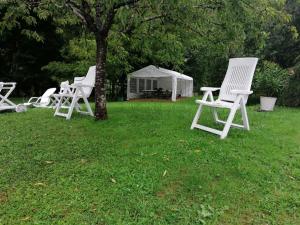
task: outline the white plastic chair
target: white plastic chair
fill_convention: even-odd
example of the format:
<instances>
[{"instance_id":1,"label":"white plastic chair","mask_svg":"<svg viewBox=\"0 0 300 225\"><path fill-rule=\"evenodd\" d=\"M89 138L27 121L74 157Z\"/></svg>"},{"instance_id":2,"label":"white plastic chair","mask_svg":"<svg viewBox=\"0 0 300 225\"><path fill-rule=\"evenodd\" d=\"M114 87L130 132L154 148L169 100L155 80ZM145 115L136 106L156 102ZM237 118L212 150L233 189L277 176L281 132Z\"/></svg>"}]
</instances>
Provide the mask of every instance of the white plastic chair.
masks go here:
<instances>
[{"instance_id":1,"label":"white plastic chair","mask_svg":"<svg viewBox=\"0 0 300 225\"><path fill-rule=\"evenodd\" d=\"M31 97L27 103L24 103L25 106L31 106L45 108L50 108L54 106L55 102L53 98L51 96L55 93L56 89L57 88L48 88L45 93L40 97Z\"/></svg>"},{"instance_id":2,"label":"white plastic chair","mask_svg":"<svg viewBox=\"0 0 300 225\"><path fill-rule=\"evenodd\" d=\"M199 106L191 126L191 129L197 128L206 131L219 135L221 139L225 139L229 131L230 127L235 127L250 130L246 107L247 100L249 95L254 92L250 90L255 70L259 58L233 58L229 60L229 65L223 82L221 88L203 87L202 86L201 91L205 91L202 100L196 100L196 102ZM213 116L216 123L220 123L225 125L222 131L198 124L197 123L200 117L202 110L202 106L207 106L212 107ZM226 108L230 110L229 116L226 121L220 120L217 113L216 108ZM240 109L242 114L243 125L233 123L233 120L238 109ZM217 100L214 100L212 92L220 90L219 96Z\"/></svg>"},{"instance_id":3,"label":"white plastic chair","mask_svg":"<svg viewBox=\"0 0 300 225\"><path fill-rule=\"evenodd\" d=\"M8 99L8 98L15 88L16 87L16 83L14 82L10 82L4 83L6 82L0 82L0 111L9 110L14 110L17 112L24 112L28 110L24 104L19 104L17 105ZM1 93L2 91L2 95Z\"/></svg>"},{"instance_id":4,"label":"white plastic chair","mask_svg":"<svg viewBox=\"0 0 300 225\"><path fill-rule=\"evenodd\" d=\"M66 92L68 90L69 82L70 81L63 81L62 83L61 81L59 93L57 94L62 94ZM53 108L56 109L60 100L60 97L55 94L54 94L50 97L53 97L54 101L55 101L54 106ZM70 103L66 98L64 102L63 100L62 107L69 106L70 104Z\"/></svg>"},{"instance_id":5,"label":"white plastic chair","mask_svg":"<svg viewBox=\"0 0 300 225\"><path fill-rule=\"evenodd\" d=\"M74 109L75 107L76 111L82 114L91 115L89 116L94 116L93 112L90 105L88 101L88 99L91 94L95 84L96 66L91 66L93 67L90 67L86 76L84 77L75 77L74 79L74 83L71 85L65 85L64 88L65 88L63 92L59 94L54 95L59 101L55 111L54 116L62 116L66 118L67 120L71 118ZM87 111L81 111L79 103L79 99L83 99L87 109ZM66 109L69 111L66 113L61 112L61 109ZM68 101L72 102L70 104L70 105L63 104Z\"/></svg>"},{"instance_id":6,"label":"white plastic chair","mask_svg":"<svg viewBox=\"0 0 300 225\"><path fill-rule=\"evenodd\" d=\"M8 98L15 88L16 87L16 83L12 82L0 82L0 111L5 110L16 110L17 106L16 104L15 104L11 101Z\"/></svg>"}]
</instances>

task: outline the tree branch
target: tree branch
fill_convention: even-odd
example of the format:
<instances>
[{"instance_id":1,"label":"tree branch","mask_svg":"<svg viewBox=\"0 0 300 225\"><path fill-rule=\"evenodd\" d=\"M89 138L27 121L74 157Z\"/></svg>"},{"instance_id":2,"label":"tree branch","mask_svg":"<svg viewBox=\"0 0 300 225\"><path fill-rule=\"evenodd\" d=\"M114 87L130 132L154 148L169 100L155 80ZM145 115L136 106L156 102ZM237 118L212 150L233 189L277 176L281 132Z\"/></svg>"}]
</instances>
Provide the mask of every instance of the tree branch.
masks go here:
<instances>
[{"instance_id":1,"label":"tree branch","mask_svg":"<svg viewBox=\"0 0 300 225\"><path fill-rule=\"evenodd\" d=\"M127 1L122 1L118 3L115 3L113 7L113 9L117 9L123 7L123 6L127 6L132 5L140 1L141 0L125 0Z\"/></svg>"},{"instance_id":2,"label":"tree branch","mask_svg":"<svg viewBox=\"0 0 300 225\"><path fill-rule=\"evenodd\" d=\"M90 31L95 32L96 30L96 28L93 17L91 15L91 9L89 4L84 0L82 0L81 5L81 6L77 4L74 1L70 0L66 0L66 1L65 5L70 8L77 17L81 19L81 20L87 27Z\"/></svg>"},{"instance_id":3,"label":"tree branch","mask_svg":"<svg viewBox=\"0 0 300 225\"><path fill-rule=\"evenodd\" d=\"M79 6L74 2L70 0L67 0L65 4L66 4L66 6L70 8L76 16L80 18L82 21L82 22L86 23L86 21L84 17L82 12L81 11Z\"/></svg>"},{"instance_id":4,"label":"tree branch","mask_svg":"<svg viewBox=\"0 0 300 225\"><path fill-rule=\"evenodd\" d=\"M84 17L86 21L86 23L90 31L95 32L96 32L97 28L95 24L94 18L92 16L91 8L89 4L86 0L81 0L81 7Z\"/></svg>"},{"instance_id":5,"label":"tree branch","mask_svg":"<svg viewBox=\"0 0 300 225\"><path fill-rule=\"evenodd\" d=\"M138 25L140 25L144 23L153 21L154 20L160 19L165 17L167 16L163 14L161 15L157 15L150 17L145 18L138 23ZM123 30L119 32L121 32L128 35L129 33L130 35L135 28L136 28L135 25L136 24L132 24L130 25L126 28Z\"/></svg>"}]
</instances>

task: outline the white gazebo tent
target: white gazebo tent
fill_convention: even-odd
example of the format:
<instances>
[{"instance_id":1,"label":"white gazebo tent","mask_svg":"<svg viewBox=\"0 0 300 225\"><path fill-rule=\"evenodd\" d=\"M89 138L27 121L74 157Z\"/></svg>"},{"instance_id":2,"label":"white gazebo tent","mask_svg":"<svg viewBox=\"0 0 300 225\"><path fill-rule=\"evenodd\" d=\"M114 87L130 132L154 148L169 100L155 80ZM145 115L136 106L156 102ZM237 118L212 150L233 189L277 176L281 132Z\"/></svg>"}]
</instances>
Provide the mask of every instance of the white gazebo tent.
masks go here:
<instances>
[{"instance_id":1,"label":"white gazebo tent","mask_svg":"<svg viewBox=\"0 0 300 225\"><path fill-rule=\"evenodd\" d=\"M154 65L150 65L128 75L127 90L127 100L141 97L144 91L152 91L156 89L161 88L164 90L168 90L172 92L172 98L171 96L172 101L176 101L176 97L179 95L183 97L193 97L193 78L175 71L153 66Z\"/></svg>"}]
</instances>

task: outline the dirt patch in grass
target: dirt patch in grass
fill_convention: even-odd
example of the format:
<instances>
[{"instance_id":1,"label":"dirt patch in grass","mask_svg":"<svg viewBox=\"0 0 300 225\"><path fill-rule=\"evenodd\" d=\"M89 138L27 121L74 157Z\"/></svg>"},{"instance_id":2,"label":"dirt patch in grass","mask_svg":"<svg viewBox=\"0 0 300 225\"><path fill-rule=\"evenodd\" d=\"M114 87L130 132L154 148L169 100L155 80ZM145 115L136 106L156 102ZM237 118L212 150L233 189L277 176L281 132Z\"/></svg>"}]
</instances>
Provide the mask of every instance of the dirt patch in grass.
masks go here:
<instances>
[{"instance_id":1,"label":"dirt patch in grass","mask_svg":"<svg viewBox=\"0 0 300 225\"><path fill-rule=\"evenodd\" d=\"M169 184L169 185L165 187L160 191L159 190L156 194L156 196L163 199L164 198L168 196L175 195L176 193L180 188L182 184L180 183L182 182L176 181Z\"/></svg>"},{"instance_id":2,"label":"dirt patch in grass","mask_svg":"<svg viewBox=\"0 0 300 225\"><path fill-rule=\"evenodd\" d=\"M0 204L3 203L7 202L8 200L8 196L6 192L0 192Z\"/></svg>"}]
</instances>

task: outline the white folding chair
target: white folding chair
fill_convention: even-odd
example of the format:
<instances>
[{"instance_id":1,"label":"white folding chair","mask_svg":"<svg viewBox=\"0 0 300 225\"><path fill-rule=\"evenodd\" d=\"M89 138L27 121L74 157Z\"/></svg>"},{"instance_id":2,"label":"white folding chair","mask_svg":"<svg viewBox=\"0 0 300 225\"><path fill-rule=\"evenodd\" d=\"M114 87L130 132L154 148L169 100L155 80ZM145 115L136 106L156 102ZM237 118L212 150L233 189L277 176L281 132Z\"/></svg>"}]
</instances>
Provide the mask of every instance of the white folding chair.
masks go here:
<instances>
[{"instance_id":1,"label":"white folding chair","mask_svg":"<svg viewBox=\"0 0 300 225\"><path fill-rule=\"evenodd\" d=\"M16 104L15 104L11 101L8 98L15 88L16 87L16 83L14 82L0 82L0 111L5 110L16 110L17 106Z\"/></svg>"},{"instance_id":2,"label":"white folding chair","mask_svg":"<svg viewBox=\"0 0 300 225\"><path fill-rule=\"evenodd\" d=\"M66 85L64 86L64 90L62 93L58 94L54 94L54 96L58 99L59 99L54 116L62 116L66 118L66 119L70 119L72 115L74 109L75 107L76 111L82 114L91 115L89 116L94 116L93 112L90 105L88 101L88 99L92 92L93 88L95 84L96 66L91 66L93 67L90 67L86 76L84 77L75 77L74 79L74 83L71 85ZM80 109L79 100L83 99L87 109L87 111L83 111ZM67 113L65 113L61 112L61 109L67 109ZM63 104L69 100L70 104L71 105Z\"/></svg>"},{"instance_id":3,"label":"white folding chair","mask_svg":"<svg viewBox=\"0 0 300 225\"><path fill-rule=\"evenodd\" d=\"M206 131L219 135L221 139L225 139L229 131L230 127L235 127L250 130L246 107L247 100L249 95L254 93L250 90L255 70L258 60L258 58L233 58L229 60L229 64L226 75L222 84L220 88L202 87L200 91L204 91L204 95L202 100L196 100L196 102L199 106L191 126L191 129L197 128ZM225 125L222 131L198 124L199 119L202 111L203 106L207 106L212 107L213 116L215 121ZM220 120L216 110L218 108L226 108L230 110L229 116L226 121ZM238 109L240 109L242 115L243 125L233 123L233 120ZM217 100L214 99L212 92L220 90L219 96Z\"/></svg>"},{"instance_id":4,"label":"white folding chair","mask_svg":"<svg viewBox=\"0 0 300 225\"><path fill-rule=\"evenodd\" d=\"M45 91L45 93L40 97L31 97L27 103L24 103L25 106L31 106L31 105L35 107L46 108L50 108L54 106L55 102L53 98L51 96L55 93L56 89L57 88L50 88Z\"/></svg>"},{"instance_id":5,"label":"white folding chair","mask_svg":"<svg viewBox=\"0 0 300 225\"><path fill-rule=\"evenodd\" d=\"M62 81L60 85L60 89L58 94L62 94L66 92L67 91L69 87L68 88L69 84L69 81ZM54 106L53 108L56 109L60 100L61 96L60 98L57 94L52 94L52 96L51 96L54 100L55 101ZM65 108L70 105L70 103L68 99L69 98L63 98L63 101L61 107L64 108Z\"/></svg>"}]
</instances>

